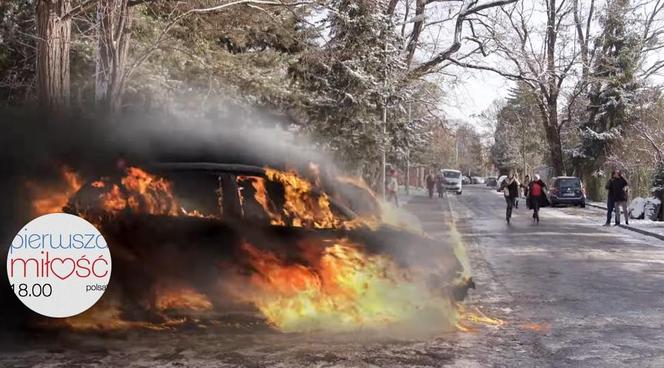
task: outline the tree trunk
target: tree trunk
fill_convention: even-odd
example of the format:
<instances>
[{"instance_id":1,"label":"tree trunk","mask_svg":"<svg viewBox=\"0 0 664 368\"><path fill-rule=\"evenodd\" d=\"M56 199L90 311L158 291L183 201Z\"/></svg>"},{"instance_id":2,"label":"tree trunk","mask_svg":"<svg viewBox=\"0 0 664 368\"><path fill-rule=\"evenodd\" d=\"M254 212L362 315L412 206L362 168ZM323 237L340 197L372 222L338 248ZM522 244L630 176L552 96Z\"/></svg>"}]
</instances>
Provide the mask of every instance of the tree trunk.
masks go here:
<instances>
[{"instance_id":1,"label":"tree trunk","mask_svg":"<svg viewBox=\"0 0 664 368\"><path fill-rule=\"evenodd\" d=\"M389 0L388 5L386 10L386 14L391 15L393 15L396 8L396 6L398 2L398 0Z\"/></svg>"},{"instance_id":2,"label":"tree trunk","mask_svg":"<svg viewBox=\"0 0 664 368\"><path fill-rule=\"evenodd\" d=\"M426 3L426 0L416 0L416 12L415 14L416 20L413 25L413 28L411 36L407 46L407 57L406 57L408 68L411 65L417 45L419 41L419 37L421 32L424 27L424 15Z\"/></svg>"},{"instance_id":3,"label":"tree trunk","mask_svg":"<svg viewBox=\"0 0 664 368\"><path fill-rule=\"evenodd\" d=\"M545 103L540 100L538 104L545 135L549 149L549 161L552 168L554 176L559 176L565 174L565 172L560 134L558 128L557 105L557 100L549 100Z\"/></svg>"},{"instance_id":4,"label":"tree trunk","mask_svg":"<svg viewBox=\"0 0 664 368\"><path fill-rule=\"evenodd\" d=\"M560 139L558 119L558 100L559 92L556 74L556 41L557 37L556 28L556 16L558 10L556 0L548 0L547 7L547 21L546 44L547 64L546 68L547 88L547 92L544 97L546 101L546 116L544 116L545 130L550 152L550 160L554 176L564 175L564 166L561 141Z\"/></svg>"},{"instance_id":5,"label":"tree trunk","mask_svg":"<svg viewBox=\"0 0 664 368\"><path fill-rule=\"evenodd\" d=\"M128 0L99 0L97 6L97 43L95 79L95 98L98 105L111 113L119 111L122 105L122 100L125 84L127 57L130 39L129 28L131 24L131 18L129 12Z\"/></svg>"},{"instance_id":6,"label":"tree trunk","mask_svg":"<svg viewBox=\"0 0 664 368\"><path fill-rule=\"evenodd\" d=\"M549 117L549 121L546 127L545 126L547 140L549 144L550 156L550 160L553 171L554 176L566 175L563 158L562 146L559 132L557 128L557 113L552 113Z\"/></svg>"},{"instance_id":7,"label":"tree trunk","mask_svg":"<svg viewBox=\"0 0 664 368\"><path fill-rule=\"evenodd\" d=\"M37 27L36 65L37 83L37 93L40 104L50 111L59 111L68 107L70 100L70 61L69 57L70 47L71 21L67 19L60 19L71 10L71 0L38 0L36 9Z\"/></svg>"}]
</instances>

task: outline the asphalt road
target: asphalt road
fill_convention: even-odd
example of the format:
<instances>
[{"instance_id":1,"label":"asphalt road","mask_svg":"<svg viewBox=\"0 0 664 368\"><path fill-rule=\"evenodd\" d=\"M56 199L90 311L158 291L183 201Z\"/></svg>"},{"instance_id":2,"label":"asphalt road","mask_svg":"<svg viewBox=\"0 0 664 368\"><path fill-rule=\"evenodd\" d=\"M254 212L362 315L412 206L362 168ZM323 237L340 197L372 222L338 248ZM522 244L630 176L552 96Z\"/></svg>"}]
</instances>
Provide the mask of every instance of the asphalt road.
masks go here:
<instances>
[{"instance_id":1,"label":"asphalt road","mask_svg":"<svg viewBox=\"0 0 664 368\"><path fill-rule=\"evenodd\" d=\"M456 227L467 247L477 289L471 292L467 303L488 316L504 321L502 325L476 324L472 332L449 332L427 337L407 338L393 334L284 334L269 329L236 322L214 328L151 332L133 331L125 334L95 335L62 334L0 345L0 367L112 367L392 367L664 367L664 243L617 228L603 228L595 219L576 209L542 209L540 225L533 224L526 208L516 209L511 226L504 222L504 201L499 194L483 186L467 186L462 196L450 195L446 200L415 196L405 207L419 219L424 231L442 240L449 239L451 228Z\"/></svg>"},{"instance_id":2,"label":"asphalt road","mask_svg":"<svg viewBox=\"0 0 664 368\"><path fill-rule=\"evenodd\" d=\"M450 201L459 228L469 245L479 292L472 300L492 311L507 322L499 331L488 336L486 343L496 349L495 359L482 361L482 357L473 357L479 366L568 367L664 367L664 286L664 242L636 234L623 229L602 227L602 216L590 215L589 210L569 208L543 208L539 225L532 223L531 212L522 207L516 211L510 226L504 222L504 201L500 194L483 187L466 187L461 197L452 197Z\"/></svg>"}]
</instances>

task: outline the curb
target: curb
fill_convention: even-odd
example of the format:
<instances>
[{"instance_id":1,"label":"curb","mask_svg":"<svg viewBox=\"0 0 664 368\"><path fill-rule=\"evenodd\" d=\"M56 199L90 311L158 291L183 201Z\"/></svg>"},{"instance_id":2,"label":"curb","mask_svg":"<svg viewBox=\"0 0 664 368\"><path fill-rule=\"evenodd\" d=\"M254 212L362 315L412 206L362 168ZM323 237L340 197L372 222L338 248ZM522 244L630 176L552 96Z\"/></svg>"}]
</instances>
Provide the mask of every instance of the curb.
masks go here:
<instances>
[{"instance_id":1,"label":"curb","mask_svg":"<svg viewBox=\"0 0 664 368\"><path fill-rule=\"evenodd\" d=\"M586 202L586 206L596 208L598 208L603 210L607 210L608 209L607 207L602 205L598 205Z\"/></svg>"},{"instance_id":2,"label":"curb","mask_svg":"<svg viewBox=\"0 0 664 368\"><path fill-rule=\"evenodd\" d=\"M662 235L654 233L638 228L627 225L621 224L618 225L618 226L625 229L630 230L634 232L639 233L643 235L650 236L658 239L664 241L664 235Z\"/></svg>"},{"instance_id":3,"label":"curb","mask_svg":"<svg viewBox=\"0 0 664 368\"><path fill-rule=\"evenodd\" d=\"M618 226L625 229L644 235L653 237L658 239L664 241L664 235L662 235L628 225L623 224L619 224ZM607 207L605 206L586 203L586 207L587 206L600 209L607 211Z\"/></svg>"}]
</instances>

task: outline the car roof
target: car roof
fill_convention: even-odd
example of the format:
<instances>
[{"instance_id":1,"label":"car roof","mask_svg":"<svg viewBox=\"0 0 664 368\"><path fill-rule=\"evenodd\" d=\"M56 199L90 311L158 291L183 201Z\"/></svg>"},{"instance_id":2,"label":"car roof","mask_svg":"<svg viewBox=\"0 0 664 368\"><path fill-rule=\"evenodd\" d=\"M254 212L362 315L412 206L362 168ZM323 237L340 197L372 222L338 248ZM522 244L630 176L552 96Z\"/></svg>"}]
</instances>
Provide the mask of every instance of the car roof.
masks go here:
<instances>
[{"instance_id":1,"label":"car roof","mask_svg":"<svg viewBox=\"0 0 664 368\"><path fill-rule=\"evenodd\" d=\"M265 175L265 169L262 167L250 165L203 162L160 162L151 164L148 166L158 169L173 171L205 171L228 172L250 175Z\"/></svg>"},{"instance_id":2,"label":"car roof","mask_svg":"<svg viewBox=\"0 0 664 368\"><path fill-rule=\"evenodd\" d=\"M461 171L452 169L441 169L441 171L454 172L461 173Z\"/></svg>"}]
</instances>

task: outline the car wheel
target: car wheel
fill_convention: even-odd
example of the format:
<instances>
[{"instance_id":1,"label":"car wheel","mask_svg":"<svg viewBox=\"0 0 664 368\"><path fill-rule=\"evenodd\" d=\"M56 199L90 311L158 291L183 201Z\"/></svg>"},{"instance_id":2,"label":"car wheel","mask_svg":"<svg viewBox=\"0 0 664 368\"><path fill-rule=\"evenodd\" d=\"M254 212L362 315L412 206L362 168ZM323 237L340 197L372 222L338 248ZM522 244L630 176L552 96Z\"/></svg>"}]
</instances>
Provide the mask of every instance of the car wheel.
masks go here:
<instances>
[{"instance_id":1,"label":"car wheel","mask_svg":"<svg viewBox=\"0 0 664 368\"><path fill-rule=\"evenodd\" d=\"M457 194L457 195L461 195L462 193L462 191L458 191Z\"/></svg>"},{"instance_id":2,"label":"car wheel","mask_svg":"<svg viewBox=\"0 0 664 368\"><path fill-rule=\"evenodd\" d=\"M581 208L585 208L586 206L585 202L581 202L580 206Z\"/></svg>"}]
</instances>

